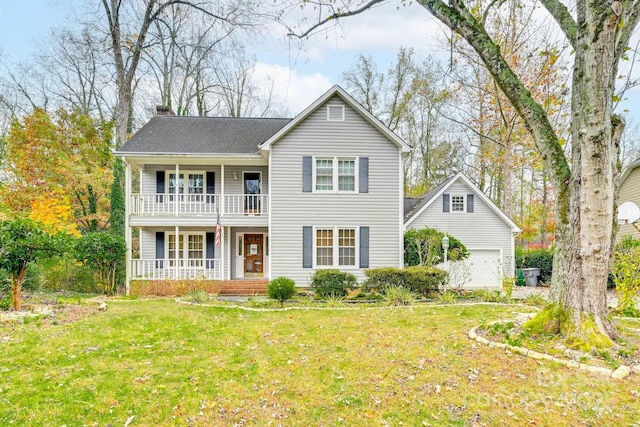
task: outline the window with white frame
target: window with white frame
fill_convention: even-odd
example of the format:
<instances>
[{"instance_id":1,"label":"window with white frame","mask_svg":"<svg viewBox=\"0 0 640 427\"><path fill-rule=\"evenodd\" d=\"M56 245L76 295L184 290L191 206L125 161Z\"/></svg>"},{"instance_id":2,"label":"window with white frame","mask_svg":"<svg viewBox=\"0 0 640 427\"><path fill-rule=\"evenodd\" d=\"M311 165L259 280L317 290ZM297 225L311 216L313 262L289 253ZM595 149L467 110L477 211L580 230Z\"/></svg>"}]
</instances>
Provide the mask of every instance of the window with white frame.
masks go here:
<instances>
[{"instance_id":1,"label":"window with white frame","mask_svg":"<svg viewBox=\"0 0 640 427\"><path fill-rule=\"evenodd\" d=\"M176 176L175 172L169 172L167 175L167 186L169 194L180 194L203 195L205 191L205 174L202 172L190 172L186 174L187 179L185 182L185 174L180 173Z\"/></svg>"},{"instance_id":2,"label":"window with white frame","mask_svg":"<svg viewBox=\"0 0 640 427\"><path fill-rule=\"evenodd\" d=\"M356 192L356 187L357 165L356 158L344 158L335 157L331 158L316 158L314 165L315 191L320 192Z\"/></svg>"},{"instance_id":3,"label":"window with white frame","mask_svg":"<svg viewBox=\"0 0 640 427\"><path fill-rule=\"evenodd\" d=\"M356 262L356 236L355 229L338 229L338 265L343 266L355 266Z\"/></svg>"},{"instance_id":4,"label":"window with white frame","mask_svg":"<svg viewBox=\"0 0 640 427\"><path fill-rule=\"evenodd\" d=\"M170 263L170 265L173 265L174 260L186 260L186 264L189 266L201 266L203 261L205 258L205 247L204 236L201 232L197 234L180 234L176 242L176 234L168 234L167 245L167 252Z\"/></svg>"},{"instance_id":5,"label":"window with white frame","mask_svg":"<svg viewBox=\"0 0 640 427\"><path fill-rule=\"evenodd\" d=\"M333 248L334 244L333 233L333 229L316 229L316 265L321 266L333 266Z\"/></svg>"},{"instance_id":6,"label":"window with white frame","mask_svg":"<svg viewBox=\"0 0 640 427\"><path fill-rule=\"evenodd\" d=\"M463 195L452 195L451 198L451 212L465 212L465 196Z\"/></svg>"},{"instance_id":7,"label":"window with white frame","mask_svg":"<svg viewBox=\"0 0 640 427\"><path fill-rule=\"evenodd\" d=\"M356 228L318 228L316 231L316 245L315 249L316 257L316 266L356 266Z\"/></svg>"}]
</instances>

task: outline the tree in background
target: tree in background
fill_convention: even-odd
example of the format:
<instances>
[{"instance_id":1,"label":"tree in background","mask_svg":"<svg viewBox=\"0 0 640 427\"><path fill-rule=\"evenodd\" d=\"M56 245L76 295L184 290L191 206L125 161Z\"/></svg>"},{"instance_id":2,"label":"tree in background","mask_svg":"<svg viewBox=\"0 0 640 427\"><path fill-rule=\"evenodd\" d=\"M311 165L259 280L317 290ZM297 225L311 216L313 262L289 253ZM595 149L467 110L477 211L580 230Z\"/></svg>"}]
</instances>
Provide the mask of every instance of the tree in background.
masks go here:
<instances>
[{"instance_id":1,"label":"tree in background","mask_svg":"<svg viewBox=\"0 0 640 427\"><path fill-rule=\"evenodd\" d=\"M429 57L421 63L415 62L413 49L400 49L395 62L384 72L378 70L378 65L371 57L359 56L355 63L340 76L348 92L372 114L378 118L388 127L405 140L412 149L404 164L405 186L409 194L421 195L460 170L462 164L456 140L446 130L443 112L449 108L450 94L445 85L445 72L437 61Z\"/></svg>"},{"instance_id":2,"label":"tree in background","mask_svg":"<svg viewBox=\"0 0 640 427\"><path fill-rule=\"evenodd\" d=\"M52 116L42 109L37 109L22 121L14 120L6 140L6 155L8 160L5 166L6 180L0 191L0 200L12 215L28 214L33 218L52 225L53 216L57 216L55 229L59 231L76 229L85 232L93 232L107 227L110 207L108 196L112 180L111 170L113 157L110 151L111 128L109 124L94 120L78 111L70 112L60 109Z\"/></svg>"}]
</instances>

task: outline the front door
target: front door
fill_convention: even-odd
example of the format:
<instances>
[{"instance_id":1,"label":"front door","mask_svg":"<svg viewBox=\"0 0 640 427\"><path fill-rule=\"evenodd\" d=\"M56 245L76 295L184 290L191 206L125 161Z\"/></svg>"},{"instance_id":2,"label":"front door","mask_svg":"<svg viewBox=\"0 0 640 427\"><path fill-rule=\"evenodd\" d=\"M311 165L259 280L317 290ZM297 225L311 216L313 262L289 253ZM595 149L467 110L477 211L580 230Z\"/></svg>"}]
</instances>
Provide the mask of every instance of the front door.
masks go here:
<instances>
[{"instance_id":1,"label":"front door","mask_svg":"<svg viewBox=\"0 0 640 427\"><path fill-rule=\"evenodd\" d=\"M260 173L258 172L245 172L244 176L245 214L259 214L260 212Z\"/></svg>"},{"instance_id":2,"label":"front door","mask_svg":"<svg viewBox=\"0 0 640 427\"><path fill-rule=\"evenodd\" d=\"M263 242L264 238L262 234L244 234L244 277L264 277L264 259Z\"/></svg>"}]
</instances>

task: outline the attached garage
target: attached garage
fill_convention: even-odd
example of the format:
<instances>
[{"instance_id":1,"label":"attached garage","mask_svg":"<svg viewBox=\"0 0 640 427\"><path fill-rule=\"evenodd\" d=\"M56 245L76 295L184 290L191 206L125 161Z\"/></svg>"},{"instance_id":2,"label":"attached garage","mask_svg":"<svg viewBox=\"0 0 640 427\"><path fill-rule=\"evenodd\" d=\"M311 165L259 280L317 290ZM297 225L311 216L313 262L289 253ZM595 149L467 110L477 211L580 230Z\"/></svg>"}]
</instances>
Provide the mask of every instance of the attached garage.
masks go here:
<instances>
[{"instance_id":1,"label":"attached garage","mask_svg":"<svg viewBox=\"0 0 640 427\"><path fill-rule=\"evenodd\" d=\"M487 288L500 289L502 275L515 276L515 247L514 236L522 230L474 184L464 174L457 174L418 199L405 199L405 230L430 227L452 235L462 242L470 253L469 258L461 262L463 266L462 271L468 271L464 278L464 288ZM459 270L450 272L452 275L459 274Z\"/></svg>"},{"instance_id":2,"label":"attached garage","mask_svg":"<svg viewBox=\"0 0 640 427\"><path fill-rule=\"evenodd\" d=\"M474 288L501 287L502 265L501 261L502 257L500 249L469 249L469 257L465 262L470 268L470 281L465 284L465 287Z\"/></svg>"}]
</instances>

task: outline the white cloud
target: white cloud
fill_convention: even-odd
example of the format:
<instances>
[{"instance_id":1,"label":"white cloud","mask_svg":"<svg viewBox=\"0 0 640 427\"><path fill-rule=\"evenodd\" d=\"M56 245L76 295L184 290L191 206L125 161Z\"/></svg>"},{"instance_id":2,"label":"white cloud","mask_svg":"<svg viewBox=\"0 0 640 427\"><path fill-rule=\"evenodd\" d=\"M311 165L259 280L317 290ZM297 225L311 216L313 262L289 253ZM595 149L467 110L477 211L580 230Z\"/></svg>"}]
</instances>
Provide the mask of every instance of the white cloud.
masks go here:
<instances>
[{"instance_id":1,"label":"white cloud","mask_svg":"<svg viewBox=\"0 0 640 427\"><path fill-rule=\"evenodd\" d=\"M333 85L330 79L321 73L302 74L285 66L277 64L269 64L261 62L257 62L254 67L253 72L253 78L257 81L273 82L273 92L275 102L288 108L292 115L298 114Z\"/></svg>"}]
</instances>

